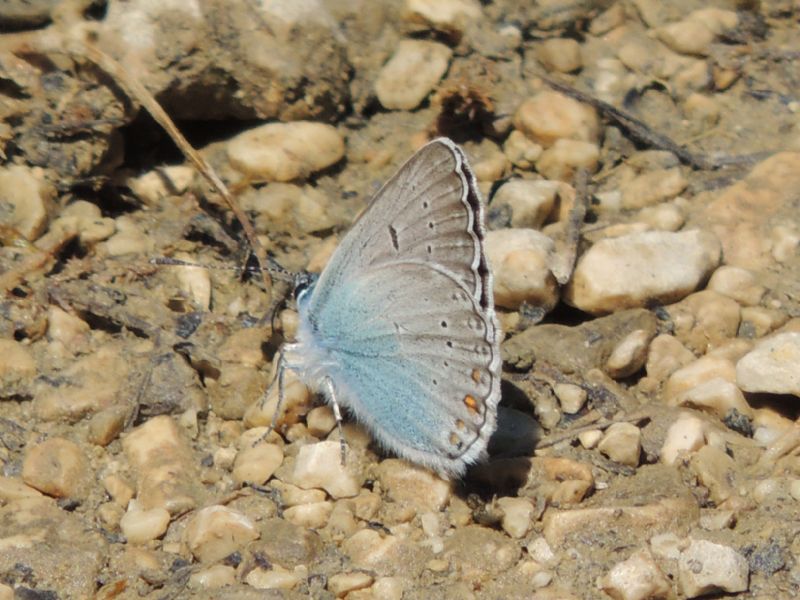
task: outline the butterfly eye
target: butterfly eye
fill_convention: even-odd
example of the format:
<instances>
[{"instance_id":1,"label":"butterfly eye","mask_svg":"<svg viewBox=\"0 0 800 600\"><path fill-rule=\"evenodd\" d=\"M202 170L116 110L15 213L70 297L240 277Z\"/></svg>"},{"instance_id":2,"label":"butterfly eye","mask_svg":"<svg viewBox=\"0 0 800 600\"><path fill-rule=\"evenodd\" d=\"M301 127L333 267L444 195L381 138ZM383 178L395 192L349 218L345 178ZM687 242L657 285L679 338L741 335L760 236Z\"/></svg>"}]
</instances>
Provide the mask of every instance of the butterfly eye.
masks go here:
<instances>
[{"instance_id":1,"label":"butterfly eye","mask_svg":"<svg viewBox=\"0 0 800 600\"><path fill-rule=\"evenodd\" d=\"M305 295L312 290L318 278L318 275L305 272L300 272L295 277L293 294L296 302L300 302Z\"/></svg>"}]
</instances>

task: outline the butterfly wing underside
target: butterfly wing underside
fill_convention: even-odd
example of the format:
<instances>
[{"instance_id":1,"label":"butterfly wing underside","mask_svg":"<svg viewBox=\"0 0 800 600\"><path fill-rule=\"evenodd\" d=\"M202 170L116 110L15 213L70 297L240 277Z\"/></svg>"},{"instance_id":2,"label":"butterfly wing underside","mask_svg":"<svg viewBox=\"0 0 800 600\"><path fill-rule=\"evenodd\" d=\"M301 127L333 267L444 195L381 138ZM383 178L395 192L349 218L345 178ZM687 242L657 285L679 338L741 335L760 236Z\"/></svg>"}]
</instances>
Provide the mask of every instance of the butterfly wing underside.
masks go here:
<instances>
[{"instance_id":1,"label":"butterfly wing underside","mask_svg":"<svg viewBox=\"0 0 800 600\"><path fill-rule=\"evenodd\" d=\"M495 424L496 406L499 397L500 361L490 273L483 250L483 210L471 173L461 150L447 139L435 140L416 153L385 185L337 249L302 310L316 332L315 343L330 360L324 360L326 374L336 385L337 400L363 422L387 450L448 475L461 475L467 465L482 458Z\"/></svg>"}]
</instances>

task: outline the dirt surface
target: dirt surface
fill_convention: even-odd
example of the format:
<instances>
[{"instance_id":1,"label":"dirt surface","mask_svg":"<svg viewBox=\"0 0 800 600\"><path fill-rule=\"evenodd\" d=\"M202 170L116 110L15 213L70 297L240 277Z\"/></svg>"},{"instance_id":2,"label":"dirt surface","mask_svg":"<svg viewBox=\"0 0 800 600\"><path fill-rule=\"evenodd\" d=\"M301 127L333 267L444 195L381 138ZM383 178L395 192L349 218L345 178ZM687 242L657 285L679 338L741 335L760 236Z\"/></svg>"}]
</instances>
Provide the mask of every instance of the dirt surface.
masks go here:
<instances>
[{"instance_id":1,"label":"dirt surface","mask_svg":"<svg viewBox=\"0 0 800 600\"><path fill-rule=\"evenodd\" d=\"M782 389L745 378L742 361L775 336L800 336L800 7L792 1L734 2L704 2L516 1L163 1L7 2L0 10L0 503L0 598L623 598L627 599L696 597L789 598L800 596L800 407L797 350L770 351ZM708 231L721 251L692 289L643 300L624 286L611 310L593 309L575 283L560 287L549 272L545 321L530 302L502 309L504 385L491 460L452 485L380 453L356 424L345 426L349 462L331 483L315 483L298 473L306 448L339 448L331 413L293 381L275 433L253 448L272 416L258 408L278 346L292 334L297 320L285 281L266 291L259 274L239 273L250 252L240 224L116 75L98 66L86 50L87 39L150 91L231 188L271 256L285 269L318 271L374 191L425 141L444 134L465 148L487 202L490 229L534 228L555 239L560 253L576 250L564 241L570 206L587 200L577 257L605 240L647 231ZM333 127L308 133L307 154L282 156L276 169L298 167L288 178L236 164L232 140L265 122L315 121ZM493 203L504 183L515 179L560 181L554 206L533 228ZM568 87L551 104L554 139L535 129L524 114L524 102L554 91L548 80ZM384 74L403 40L426 41L424 66ZM572 130L566 103L592 100L596 131ZM668 459L667 440L687 437L700 430L699 441ZM169 267L150 263L167 255L219 268ZM576 145L560 154L550 150L569 137L597 155L585 164ZM615 367L618 347L642 339L642 347ZM732 563L702 564L702 542ZM716 274L727 268L747 281L728 285ZM443 74L427 73L435 54L447 64ZM688 581L709 571L710 588Z\"/></svg>"}]
</instances>

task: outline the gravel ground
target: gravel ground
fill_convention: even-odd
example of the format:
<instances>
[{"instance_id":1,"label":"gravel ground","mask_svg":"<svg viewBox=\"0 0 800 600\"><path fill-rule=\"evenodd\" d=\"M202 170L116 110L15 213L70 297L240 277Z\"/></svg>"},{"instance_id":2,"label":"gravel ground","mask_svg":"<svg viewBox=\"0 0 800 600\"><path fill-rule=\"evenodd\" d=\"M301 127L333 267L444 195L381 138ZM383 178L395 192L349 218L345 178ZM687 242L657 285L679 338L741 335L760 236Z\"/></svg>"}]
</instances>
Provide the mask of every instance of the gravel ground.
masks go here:
<instances>
[{"instance_id":1,"label":"gravel ground","mask_svg":"<svg viewBox=\"0 0 800 600\"><path fill-rule=\"evenodd\" d=\"M0 7L0 537L0 598L73 598L623 599L720 597L793 598L800 594L800 9L796 2L545 0L373 0L11 1ZM143 108L129 79L149 90L232 190L268 252L286 269L320 271L355 217L387 177L427 140L444 134L464 147L489 206L486 251L495 274L495 300L504 334L502 399L488 460L454 483L379 451L366 431L348 419L342 430L348 451L343 465L334 413L289 375L282 407L273 393L261 404L279 345L294 335L298 319L281 281L267 292L259 276L239 275L249 250L238 221ZM159 266L150 259L167 256L209 266ZM127 80L97 58L97 50L124 65Z\"/></svg>"}]
</instances>

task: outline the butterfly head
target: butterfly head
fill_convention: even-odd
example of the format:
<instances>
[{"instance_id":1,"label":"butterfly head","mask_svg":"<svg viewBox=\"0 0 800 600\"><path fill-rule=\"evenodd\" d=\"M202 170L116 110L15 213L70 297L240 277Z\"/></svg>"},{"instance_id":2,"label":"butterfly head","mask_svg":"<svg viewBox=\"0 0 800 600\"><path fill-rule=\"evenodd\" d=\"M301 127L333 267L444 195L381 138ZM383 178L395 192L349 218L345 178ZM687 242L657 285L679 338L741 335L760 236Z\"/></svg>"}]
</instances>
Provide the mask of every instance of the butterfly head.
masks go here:
<instances>
[{"instance_id":1,"label":"butterfly head","mask_svg":"<svg viewBox=\"0 0 800 600\"><path fill-rule=\"evenodd\" d=\"M304 271L302 271L295 274L293 284L293 293L295 301L299 304L303 302L308 293L310 293L319 277L319 275L315 273L311 273Z\"/></svg>"}]
</instances>

